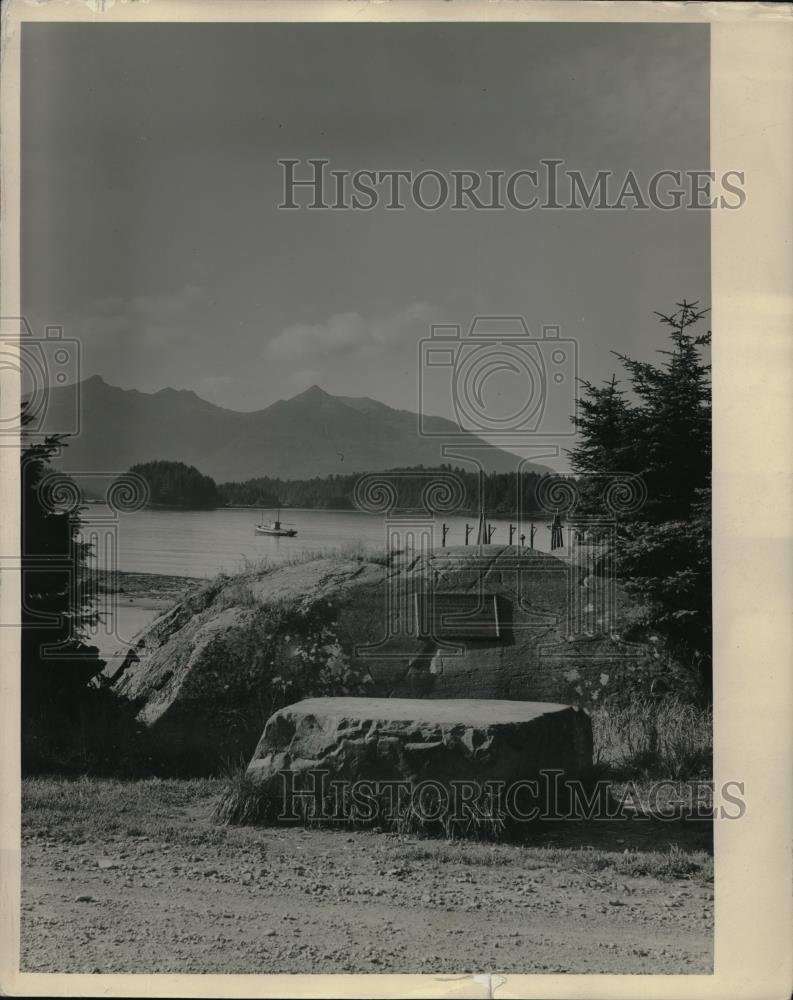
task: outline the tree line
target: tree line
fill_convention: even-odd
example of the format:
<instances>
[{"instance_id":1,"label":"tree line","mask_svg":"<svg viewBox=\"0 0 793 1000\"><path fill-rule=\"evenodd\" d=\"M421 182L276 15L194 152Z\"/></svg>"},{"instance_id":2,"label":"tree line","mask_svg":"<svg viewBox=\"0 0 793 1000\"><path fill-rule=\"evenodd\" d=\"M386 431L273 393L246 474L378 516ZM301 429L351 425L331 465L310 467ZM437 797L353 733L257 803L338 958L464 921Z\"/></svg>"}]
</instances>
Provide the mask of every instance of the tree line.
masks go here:
<instances>
[{"instance_id":1,"label":"tree line","mask_svg":"<svg viewBox=\"0 0 793 1000\"><path fill-rule=\"evenodd\" d=\"M514 515L519 509L528 513L537 513L537 488L543 473L493 473L482 476L468 469L442 464L434 468L418 466L385 471L376 475L392 483L397 491L399 506L405 508L422 508L426 501L426 491L434 473L451 473L460 483L459 503L455 510L460 513L474 513L480 511L480 498L484 500L485 510L491 514ZM218 486L219 495L226 506L293 507L313 509L356 509L355 494L362 472L301 480L287 480L270 477L260 477L241 482L226 482ZM438 475L438 484L445 478Z\"/></svg>"},{"instance_id":2,"label":"tree line","mask_svg":"<svg viewBox=\"0 0 793 1000\"><path fill-rule=\"evenodd\" d=\"M197 468L175 461L157 460L132 466L129 471L140 476L147 483L149 490L149 503L158 506L198 509L214 508L223 504L215 482L210 476L202 474Z\"/></svg>"},{"instance_id":3,"label":"tree line","mask_svg":"<svg viewBox=\"0 0 793 1000\"><path fill-rule=\"evenodd\" d=\"M199 509L231 506L353 510L357 508L356 489L364 473L339 474L302 480L291 480L274 477L257 477L241 482L227 482L219 484L196 468L177 461L159 460L133 465L129 471L140 476L149 487L148 503L153 506ZM432 468L421 465L384 471L375 475L392 483L397 491L399 507L420 508L426 505L427 488L437 473L437 483L448 481L450 473L457 481L459 492L455 491L455 512L472 514L480 511L482 500L487 513L513 515L519 512L538 513L537 489L543 473L493 473L482 475L465 468L442 464Z\"/></svg>"}]
</instances>

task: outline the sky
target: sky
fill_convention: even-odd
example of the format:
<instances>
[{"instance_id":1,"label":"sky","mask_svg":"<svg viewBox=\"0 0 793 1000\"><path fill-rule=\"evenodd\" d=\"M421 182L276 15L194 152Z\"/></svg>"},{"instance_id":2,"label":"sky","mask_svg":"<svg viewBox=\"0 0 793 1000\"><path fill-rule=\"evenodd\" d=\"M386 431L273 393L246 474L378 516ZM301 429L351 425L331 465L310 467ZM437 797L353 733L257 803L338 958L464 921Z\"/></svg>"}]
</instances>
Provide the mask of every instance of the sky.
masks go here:
<instances>
[{"instance_id":1,"label":"sky","mask_svg":"<svg viewBox=\"0 0 793 1000\"><path fill-rule=\"evenodd\" d=\"M316 384L332 394L373 397L394 407L418 409L418 345L433 323L469 325L475 315L523 315L533 333L550 324L578 345L579 376L598 383L620 369L612 350L648 359L665 344L654 310L669 310L682 296L709 304L709 213L705 211L421 211L283 211L281 159L327 158L332 169L534 170L542 158L557 158L588 176L601 169L647 177L658 169L708 169L708 39L707 26L610 24L408 25L27 25L23 29L22 124L22 295L25 314L37 330L54 323L82 344L81 377L99 374L112 384L151 392L167 386L191 389L219 406L256 410ZM423 408L451 416L449 397L441 386Z\"/></svg>"}]
</instances>

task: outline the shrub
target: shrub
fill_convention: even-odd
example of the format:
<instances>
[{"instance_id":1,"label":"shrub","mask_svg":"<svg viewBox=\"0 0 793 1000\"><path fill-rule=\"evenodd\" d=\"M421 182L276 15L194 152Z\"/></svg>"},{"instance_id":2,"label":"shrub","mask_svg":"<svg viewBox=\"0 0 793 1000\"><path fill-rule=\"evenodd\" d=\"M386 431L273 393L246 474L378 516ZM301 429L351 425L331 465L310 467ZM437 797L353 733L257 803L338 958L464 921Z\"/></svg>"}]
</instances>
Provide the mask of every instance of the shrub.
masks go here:
<instances>
[{"instance_id":1,"label":"shrub","mask_svg":"<svg viewBox=\"0 0 793 1000\"><path fill-rule=\"evenodd\" d=\"M710 776L712 763L712 709L699 707L674 696L660 700L641 699L625 707L604 707L592 713L595 766L604 767L623 777L669 778L683 780Z\"/></svg>"}]
</instances>

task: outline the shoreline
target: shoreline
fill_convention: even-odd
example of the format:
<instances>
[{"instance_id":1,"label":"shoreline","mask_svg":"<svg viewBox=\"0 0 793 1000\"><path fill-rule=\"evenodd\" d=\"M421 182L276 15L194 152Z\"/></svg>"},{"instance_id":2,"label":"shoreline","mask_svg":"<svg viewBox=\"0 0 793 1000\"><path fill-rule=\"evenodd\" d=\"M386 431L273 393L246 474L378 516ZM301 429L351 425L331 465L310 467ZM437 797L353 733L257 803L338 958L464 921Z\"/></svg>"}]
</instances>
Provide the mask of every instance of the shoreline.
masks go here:
<instances>
[{"instance_id":1,"label":"shoreline","mask_svg":"<svg viewBox=\"0 0 793 1000\"><path fill-rule=\"evenodd\" d=\"M381 513L362 510L356 507L337 508L333 507L310 507L282 505L278 507L259 504L232 504L213 507L194 507L159 504L147 504L142 510L161 512L184 513L206 513L216 511L239 510L314 512L333 514L362 514L374 517L382 517ZM432 512L435 518L449 517L478 519L480 511L473 509L461 509L450 512ZM554 515L546 511L523 512L523 523L538 522L550 522ZM487 521L493 521L521 523L518 513L505 513L486 513ZM107 501L99 499L87 498L82 503L88 507L107 506Z\"/></svg>"},{"instance_id":2,"label":"shoreline","mask_svg":"<svg viewBox=\"0 0 793 1000\"><path fill-rule=\"evenodd\" d=\"M158 610L178 600L189 588L208 583L213 576L198 577L181 575L118 570L114 572L103 570L89 570L86 575L87 579L93 580L97 594L122 594L128 599L123 603L143 608L150 606L152 610ZM551 553L514 545L511 547L528 552L533 551L552 556L563 562L569 563L571 557L567 548L558 549ZM492 547L509 548L506 544L493 542ZM595 554L599 549L595 545L586 547ZM458 550L462 547L458 545L445 548ZM436 549L436 554L443 553L444 547ZM470 545L473 553L479 546Z\"/></svg>"},{"instance_id":3,"label":"shoreline","mask_svg":"<svg viewBox=\"0 0 793 1000\"><path fill-rule=\"evenodd\" d=\"M93 570L87 574L87 579L93 580L98 594L123 594L133 600L165 601L180 596L189 587L207 582L208 578L193 577L156 573L147 573L128 571Z\"/></svg>"},{"instance_id":4,"label":"shoreline","mask_svg":"<svg viewBox=\"0 0 793 1000\"><path fill-rule=\"evenodd\" d=\"M89 572L86 577L94 591L102 618L101 626L87 640L99 649L99 654L105 661L105 670L115 670L118 660L126 656L138 635L157 618L178 603L190 589L208 581L200 578L120 571L113 573L102 570Z\"/></svg>"}]
</instances>

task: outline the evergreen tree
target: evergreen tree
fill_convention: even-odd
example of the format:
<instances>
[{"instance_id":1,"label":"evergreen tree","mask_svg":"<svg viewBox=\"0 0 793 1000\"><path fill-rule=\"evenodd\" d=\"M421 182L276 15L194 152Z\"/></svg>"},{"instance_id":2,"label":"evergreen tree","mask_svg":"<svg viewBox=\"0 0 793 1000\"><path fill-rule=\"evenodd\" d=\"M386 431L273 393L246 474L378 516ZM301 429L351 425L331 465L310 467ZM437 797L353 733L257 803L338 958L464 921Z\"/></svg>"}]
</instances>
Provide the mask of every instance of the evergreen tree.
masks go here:
<instances>
[{"instance_id":1,"label":"evergreen tree","mask_svg":"<svg viewBox=\"0 0 793 1000\"><path fill-rule=\"evenodd\" d=\"M86 584L84 569L90 546L79 539L80 522L75 509L59 511L48 504L40 488L45 477L54 472L49 461L65 445L61 436L49 436L42 442L25 442L24 427L30 422L23 408L23 448L21 454L21 585L22 592L21 671L23 744L23 766L46 757L70 729L80 729L84 721L82 714L89 683L104 667L97 648L86 643L86 628L96 620L91 589ZM77 495L77 489L67 477L59 476L60 490Z\"/></svg>"},{"instance_id":2,"label":"evergreen tree","mask_svg":"<svg viewBox=\"0 0 793 1000\"><path fill-rule=\"evenodd\" d=\"M684 299L671 314L657 314L670 332L672 348L661 352L665 360L657 365L617 354L627 372L630 399L615 377L601 389L585 383L576 424L582 438L571 455L572 467L581 479L585 503L593 503L595 477L625 472L641 476L647 489L647 501L638 509L619 518L617 565L626 587L646 607L645 624L664 635L669 651L695 674L704 697L710 697L712 659L710 505L711 447L711 399L710 366L702 356L710 340L710 331L698 335L693 330L708 313Z\"/></svg>"}]
</instances>

